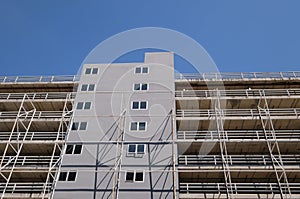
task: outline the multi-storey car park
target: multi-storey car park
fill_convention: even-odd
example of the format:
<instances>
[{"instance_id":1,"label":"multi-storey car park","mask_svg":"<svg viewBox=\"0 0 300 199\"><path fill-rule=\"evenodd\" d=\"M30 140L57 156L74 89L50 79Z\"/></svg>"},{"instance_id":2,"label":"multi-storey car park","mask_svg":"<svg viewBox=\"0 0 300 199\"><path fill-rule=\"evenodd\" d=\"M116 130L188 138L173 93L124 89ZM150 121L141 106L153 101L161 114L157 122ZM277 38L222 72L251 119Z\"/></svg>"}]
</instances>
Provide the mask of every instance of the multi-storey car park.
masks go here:
<instances>
[{"instance_id":1,"label":"multi-storey car park","mask_svg":"<svg viewBox=\"0 0 300 199\"><path fill-rule=\"evenodd\" d=\"M144 63L100 64L85 64L79 76L0 77L0 188L1 198L183 198L300 198L300 124L299 120L300 108L300 72L244 73L224 73L174 74L173 53L146 53Z\"/></svg>"}]
</instances>

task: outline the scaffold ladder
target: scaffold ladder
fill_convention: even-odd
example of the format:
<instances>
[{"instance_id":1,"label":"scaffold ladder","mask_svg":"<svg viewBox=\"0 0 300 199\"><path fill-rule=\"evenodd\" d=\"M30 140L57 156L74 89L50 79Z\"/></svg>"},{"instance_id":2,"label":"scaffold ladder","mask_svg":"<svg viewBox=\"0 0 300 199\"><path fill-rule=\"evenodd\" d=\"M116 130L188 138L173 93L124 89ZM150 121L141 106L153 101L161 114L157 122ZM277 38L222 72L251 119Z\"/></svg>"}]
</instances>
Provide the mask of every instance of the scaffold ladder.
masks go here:
<instances>
[{"instance_id":1,"label":"scaffold ladder","mask_svg":"<svg viewBox=\"0 0 300 199\"><path fill-rule=\"evenodd\" d=\"M214 102L215 116L216 126L218 134L220 149L222 162L224 177L226 190L226 194L228 199L232 199L234 198L234 194L233 187L231 179L231 174L229 164L229 158L228 156L226 143L227 137L226 133L224 130L224 113L221 104L221 95L220 91L217 89L213 92L215 92L216 98Z\"/></svg>"},{"instance_id":2,"label":"scaffold ladder","mask_svg":"<svg viewBox=\"0 0 300 199\"><path fill-rule=\"evenodd\" d=\"M66 119L66 116L68 116L72 115L73 111L74 110L69 110L67 105L71 100L71 94L68 94L66 97L60 123L54 144L51 158L47 175L46 181L44 182L43 189L42 199L47 198L53 198L54 194L54 189L56 185L57 179L56 181L56 176L58 177L59 175L59 171L58 173L57 168L62 159L63 154L65 145L66 137L65 136L59 134L64 134L64 133L68 134L71 128L71 119ZM65 138L64 141L63 139L64 143L61 147L59 143L59 139L60 137ZM56 161L54 161L54 157L57 152L61 155L60 156ZM51 195L47 197L47 194ZM49 189L49 185L51 185L50 187ZM52 192L51 194L51 190L52 188Z\"/></svg>"},{"instance_id":3,"label":"scaffold ladder","mask_svg":"<svg viewBox=\"0 0 300 199\"><path fill-rule=\"evenodd\" d=\"M280 148L278 142L276 138L276 134L275 130L271 116L267 99L263 90L260 93L261 97L258 103L258 111L265 137L268 148L269 153L272 163L273 169L274 169L277 180L278 186L280 190L280 195L281 199L291 198L291 191L289 185L288 180L281 156ZM276 153L277 151L277 155L275 155Z\"/></svg>"},{"instance_id":4,"label":"scaffold ladder","mask_svg":"<svg viewBox=\"0 0 300 199\"><path fill-rule=\"evenodd\" d=\"M119 197L120 179L120 175L122 162L123 146L124 139L125 135L125 127L124 129L125 123L125 118L126 110L124 110L121 114L119 120L117 133L116 142L116 151L114 169L113 167L114 171L113 176L112 199L118 199Z\"/></svg>"}]
</instances>

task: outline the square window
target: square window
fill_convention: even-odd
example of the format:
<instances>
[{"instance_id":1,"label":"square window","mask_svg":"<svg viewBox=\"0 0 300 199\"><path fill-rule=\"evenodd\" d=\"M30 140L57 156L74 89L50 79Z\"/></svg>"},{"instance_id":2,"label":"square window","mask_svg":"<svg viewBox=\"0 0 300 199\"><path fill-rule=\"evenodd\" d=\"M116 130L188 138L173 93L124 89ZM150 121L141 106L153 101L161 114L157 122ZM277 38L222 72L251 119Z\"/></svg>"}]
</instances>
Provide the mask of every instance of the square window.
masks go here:
<instances>
[{"instance_id":1,"label":"square window","mask_svg":"<svg viewBox=\"0 0 300 199\"><path fill-rule=\"evenodd\" d=\"M86 130L87 126L87 122L81 122L80 125L79 130Z\"/></svg>"},{"instance_id":2,"label":"square window","mask_svg":"<svg viewBox=\"0 0 300 199\"><path fill-rule=\"evenodd\" d=\"M74 154L81 154L82 149L82 145L75 145Z\"/></svg>"},{"instance_id":3,"label":"square window","mask_svg":"<svg viewBox=\"0 0 300 199\"><path fill-rule=\"evenodd\" d=\"M145 153L145 145L143 144L138 144L137 147L137 153L141 153L139 154L143 153L141 154Z\"/></svg>"},{"instance_id":4,"label":"square window","mask_svg":"<svg viewBox=\"0 0 300 199\"><path fill-rule=\"evenodd\" d=\"M93 68L92 73L93 74L97 74L98 72L98 68Z\"/></svg>"},{"instance_id":5,"label":"square window","mask_svg":"<svg viewBox=\"0 0 300 199\"><path fill-rule=\"evenodd\" d=\"M67 172L60 172L59 177L59 181L66 181L67 177Z\"/></svg>"},{"instance_id":6,"label":"square window","mask_svg":"<svg viewBox=\"0 0 300 199\"><path fill-rule=\"evenodd\" d=\"M137 74L141 73L141 68L140 67L136 67L135 70L136 75Z\"/></svg>"},{"instance_id":7,"label":"square window","mask_svg":"<svg viewBox=\"0 0 300 199\"><path fill-rule=\"evenodd\" d=\"M88 91L94 91L95 87L95 85L94 84L90 84L88 88Z\"/></svg>"},{"instance_id":8,"label":"square window","mask_svg":"<svg viewBox=\"0 0 300 199\"><path fill-rule=\"evenodd\" d=\"M126 172L126 176L125 180L128 181L133 182L134 178L134 172Z\"/></svg>"},{"instance_id":9,"label":"square window","mask_svg":"<svg viewBox=\"0 0 300 199\"><path fill-rule=\"evenodd\" d=\"M141 131L146 130L146 122L139 122L139 130L143 130Z\"/></svg>"},{"instance_id":10,"label":"square window","mask_svg":"<svg viewBox=\"0 0 300 199\"><path fill-rule=\"evenodd\" d=\"M134 144L129 144L128 148L128 152L131 153L135 153L136 149L136 145Z\"/></svg>"},{"instance_id":11,"label":"square window","mask_svg":"<svg viewBox=\"0 0 300 199\"><path fill-rule=\"evenodd\" d=\"M141 103L140 101L140 109L146 109L147 107L147 102L146 101L142 101Z\"/></svg>"},{"instance_id":12,"label":"square window","mask_svg":"<svg viewBox=\"0 0 300 199\"><path fill-rule=\"evenodd\" d=\"M87 84L83 84L81 87L81 91L87 91L88 85Z\"/></svg>"},{"instance_id":13,"label":"square window","mask_svg":"<svg viewBox=\"0 0 300 199\"><path fill-rule=\"evenodd\" d=\"M148 90L148 85L146 84L142 84L141 89L142 90Z\"/></svg>"},{"instance_id":14,"label":"square window","mask_svg":"<svg viewBox=\"0 0 300 199\"><path fill-rule=\"evenodd\" d=\"M85 110L90 109L91 105L91 102L86 102L84 106L84 108Z\"/></svg>"},{"instance_id":15,"label":"square window","mask_svg":"<svg viewBox=\"0 0 300 199\"><path fill-rule=\"evenodd\" d=\"M91 74L91 68L86 68L85 74Z\"/></svg>"},{"instance_id":16,"label":"square window","mask_svg":"<svg viewBox=\"0 0 300 199\"><path fill-rule=\"evenodd\" d=\"M139 109L139 102L135 101L133 102L132 103L132 109Z\"/></svg>"},{"instance_id":17,"label":"square window","mask_svg":"<svg viewBox=\"0 0 300 199\"><path fill-rule=\"evenodd\" d=\"M143 74L148 73L148 67L143 67L142 69L142 73L145 73Z\"/></svg>"},{"instance_id":18,"label":"square window","mask_svg":"<svg viewBox=\"0 0 300 199\"><path fill-rule=\"evenodd\" d=\"M66 152L66 154L72 154L73 152L73 145L67 145Z\"/></svg>"},{"instance_id":19,"label":"square window","mask_svg":"<svg viewBox=\"0 0 300 199\"><path fill-rule=\"evenodd\" d=\"M75 181L76 177L76 172L69 172L68 178L67 181Z\"/></svg>"},{"instance_id":20,"label":"square window","mask_svg":"<svg viewBox=\"0 0 300 199\"><path fill-rule=\"evenodd\" d=\"M134 90L140 90L140 84L134 84Z\"/></svg>"},{"instance_id":21,"label":"square window","mask_svg":"<svg viewBox=\"0 0 300 199\"><path fill-rule=\"evenodd\" d=\"M138 129L138 123L136 122L131 122L130 130L135 131L139 130Z\"/></svg>"},{"instance_id":22,"label":"square window","mask_svg":"<svg viewBox=\"0 0 300 199\"><path fill-rule=\"evenodd\" d=\"M79 123L77 122L73 122L71 130L78 130L79 127Z\"/></svg>"},{"instance_id":23,"label":"square window","mask_svg":"<svg viewBox=\"0 0 300 199\"><path fill-rule=\"evenodd\" d=\"M144 176L143 172L136 172L135 179L136 182L143 182L144 180Z\"/></svg>"},{"instance_id":24,"label":"square window","mask_svg":"<svg viewBox=\"0 0 300 199\"><path fill-rule=\"evenodd\" d=\"M85 103L81 102L78 102L77 105L76 109L79 110L83 109L83 104Z\"/></svg>"}]
</instances>

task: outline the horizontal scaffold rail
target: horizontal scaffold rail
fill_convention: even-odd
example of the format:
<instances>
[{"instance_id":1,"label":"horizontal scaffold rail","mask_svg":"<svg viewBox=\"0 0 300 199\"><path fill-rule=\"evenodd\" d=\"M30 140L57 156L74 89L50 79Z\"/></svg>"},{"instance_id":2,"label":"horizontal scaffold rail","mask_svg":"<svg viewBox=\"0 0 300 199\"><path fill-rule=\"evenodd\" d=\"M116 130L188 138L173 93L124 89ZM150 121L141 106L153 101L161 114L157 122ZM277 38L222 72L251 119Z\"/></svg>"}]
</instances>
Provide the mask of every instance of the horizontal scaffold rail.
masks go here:
<instances>
[{"instance_id":1,"label":"horizontal scaffold rail","mask_svg":"<svg viewBox=\"0 0 300 199\"><path fill-rule=\"evenodd\" d=\"M281 192L277 183L232 183L233 189L234 189L234 193L239 194L259 194L257 193L264 194L278 194ZM180 183L180 193L196 194L197 193L225 193L226 191L226 185L223 183ZM291 190L292 194L299 194L300 192L300 183L289 183L289 186ZM287 186L286 184L282 184L283 192L287 191Z\"/></svg>"},{"instance_id":2,"label":"horizontal scaffold rail","mask_svg":"<svg viewBox=\"0 0 300 199\"><path fill-rule=\"evenodd\" d=\"M71 118L72 112L66 113L65 113L62 111L36 111L34 115L30 115L33 113L29 112L25 112L25 111L20 113L20 115L18 111L8 111L4 112L0 112L0 119L13 120L18 116L19 119L34 119L32 120L39 119L61 119L63 114L65 119L70 118Z\"/></svg>"},{"instance_id":3,"label":"horizontal scaffold rail","mask_svg":"<svg viewBox=\"0 0 300 199\"><path fill-rule=\"evenodd\" d=\"M269 155L227 155L229 166L242 166L246 167L255 166L272 166L272 161ZM180 155L178 158L179 167L182 166L195 166L195 165L200 167L203 166L222 166L222 160L220 155ZM282 161L283 161L285 166L295 166L300 167L299 163L300 161L300 155L281 155ZM276 157L279 155L275 155Z\"/></svg>"},{"instance_id":4,"label":"horizontal scaffold rail","mask_svg":"<svg viewBox=\"0 0 300 199\"><path fill-rule=\"evenodd\" d=\"M58 131L52 132L27 132L26 138L25 136L26 132L21 132L21 131L17 134L11 135L11 133L12 132L0 132L0 141L8 141L10 137L11 136L11 141L17 140L15 141L23 140L24 138L24 141L52 141L57 139L60 140L64 140L66 135L66 132L56 132Z\"/></svg>"},{"instance_id":5,"label":"horizontal scaffold rail","mask_svg":"<svg viewBox=\"0 0 300 199\"><path fill-rule=\"evenodd\" d=\"M45 183L32 183L20 182L18 183L8 183L8 185L6 189L6 193L27 193L25 194L32 193L42 193L44 186L45 188ZM0 192L4 191L5 183L0 183ZM52 183L47 183L46 186L49 190L51 187Z\"/></svg>"},{"instance_id":6,"label":"horizontal scaffold rail","mask_svg":"<svg viewBox=\"0 0 300 199\"><path fill-rule=\"evenodd\" d=\"M216 111L213 109L181 109L182 110L177 110L176 115L177 119L183 119L185 118L189 120L200 120L202 119L207 120L211 119L213 120L216 115ZM224 118L240 120L241 119L260 119L260 115L258 110L256 109L222 109L221 111L223 112ZM298 119L300 114L300 108L285 108L283 109L269 109L271 119Z\"/></svg>"},{"instance_id":7,"label":"horizontal scaffold rail","mask_svg":"<svg viewBox=\"0 0 300 199\"><path fill-rule=\"evenodd\" d=\"M15 167L45 167L49 166L52 156L19 156L16 162ZM3 164L7 165L6 166L6 167L13 166L13 164L10 160L16 157L14 156L5 156L4 159ZM53 160L54 162L58 161L60 157L58 156L53 156ZM0 157L2 158L1 155Z\"/></svg>"},{"instance_id":8,"label":"horizontal scaffold rail","mask_svg":"<svg viewBox=\"0 0 300 199\"><path fill-rule=\"evenodd\" d=\"M239 140L237 141L244 140L250 140L248 141L255 140L260 140L265 141L265 135L263 130L225 130L226 138L228 140ZM218 137L218 135L216 130L214 131L178 131L177 133L177 137L178 141L183 140L190 140L205 141L210 140L208 141L220 139ZM288 141L292 140L299 141L300 139L300 130L275 130L276 138L279 141L284 140L282 141L288 140ZM272 131L268 130L267 130L269 134Z\"/></svg>"},{"instance_id":9,"label":"horizontal scaffold rail","mask_svg":"<svg viewBox=\"0 0 300 199\"><path fill-rule=\"evenodd\" d=\"M282 80L291 79L300 79L300 71L291 71L287 72L255 72L235 73L202 73L182 74L175 74L175 79L178 80L189 80L187 81L194 80L198 81L201 80L236 80L243 79L241 80L254 79L284 79Z\"/></svg>"},{"instance_id":10,"label":"horizontal scaffold rail","mask_svg":"<svg viewBox=\"0 0 300 199\"><path fill-rule=\"evenodd\" d=\"M57 82L78 82L80 78L80 76L74 75L66 75L64 76L0 76L0 83L40 83Z\"/></svg>"},{"instance_id":11,"label":"horizontal scaffold rail","mask_svg":"<svg viewBox=\"0 0 300 199\"><path fill-rule=\"evenodd\" d=\"M267 89L263 90L257 89L245 89L241 90L219 90L217 91L221 93L219 97L223 99L239 98L243 99L248 98L260 98L263 96L267 98L300 98L300 89ZM198 98L202 98L207 99L216 98L216 90L183 90L181 91L175 91L175 97L178 99L184 98L185 100L192 99L195 97Z\"/></svg>"},{"instance_id":12,"label":"horizontal scaffold rail","mask_svg":"<svg viewBox=\"0 0 300 199\"><path fill-rule=\"evenodd\" d=\"M49 100L53 101L54 100L58 100L75 99L76 92L49 92L47 93L0 93L0 101L5 100L3 101L7 102L7 100L45 100ZM24 97L25 96L27 97Z\"/></svg>"}]
</instances>

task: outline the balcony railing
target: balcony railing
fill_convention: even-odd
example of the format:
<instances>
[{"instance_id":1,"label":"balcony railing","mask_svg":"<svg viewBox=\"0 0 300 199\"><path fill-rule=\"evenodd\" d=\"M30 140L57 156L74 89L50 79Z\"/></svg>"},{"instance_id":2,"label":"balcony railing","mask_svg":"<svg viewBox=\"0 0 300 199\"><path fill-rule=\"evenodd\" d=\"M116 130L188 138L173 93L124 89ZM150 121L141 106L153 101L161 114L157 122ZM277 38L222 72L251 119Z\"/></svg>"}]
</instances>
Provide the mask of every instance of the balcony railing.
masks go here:
<instances>
[{"instance_id":1,"label":"balcony railing","mask_svg":"<svg viewBox=\"0 0 300 199\"><path fill-rule=\"evenodd\" d=\"M292 71L290 72L268 72L270 73L264 72L255 72L235 73L205 73L185 74L175 74L175 78L178 80L220 80L241 79L285 79L300 78L300 72L298 71Z\"/></svg>"},{"instance_id":2,"label":"balcony railing","mask_svg":"<svg viewBox=\"0 0 300 199\"><path fill-rule=\"evenodd\" d=\"M180 155L178 158L178 162L179 166L200 166L198 167L207 166L218 166L222 167L223 163L222 161L222 157L219 155ZM230 155L226 157L229 164L229 166L242 166L246 167L253 166L272 166L273 164L271 159L270 156L266 155ZM285 166L295 166L300 167L300 155L281 155L281 158ZM275 158L279 158L278 155L275 155Z\"/></svg>"},{"instance_id":3,"label":"balcony railing","mask_svg":"<svg viewBox=\"0 0 300 199\"><path fill-rule=\"evenodd\" d=\"M242 194L255 194L259 193L264 194L278 194L281 192L277 183L232 183L233 192L235 193ZM226 193L226 187L230 186L223 183L180 183L180 193L192 194L203 193ZM299 194L300 192L300 183L289 183L288 185L284 183L281 183L281 186L283 193L288 193L288 186L290 189L292 194Z\"/></svg>"},{"instance_id":4,"label":"balcony railing","mask_svg":"<svg viewBox=\"0 0 300 199\"><path fill-rule=\"evenodd\" d=\"M265 135L263 130L225 130L224 133L226 137L224 137L228 140L265 140ZM211 140L217 140L219 139L217 131L178 131L177 134L177 139L180 140L196 140L200 141ZM300 130L275 130L276 139L279 141L282 140L300 140ZM271 131L267 130L266 129L267 133L271 133Z\"/></svg>"},{"instance_id":5,"label":"balcony railing","mask_svg":"<svg viewBox=\"0 0 300 199\"><path fill-rule=\"evenodd\" d=\"M24 83L28 82L33 83L37 83L58 82L78 82L80 78L80 76L74 75L67 75L65 76L1 76L0 79L0 83Z\"/></svg>"}]
</instances>

